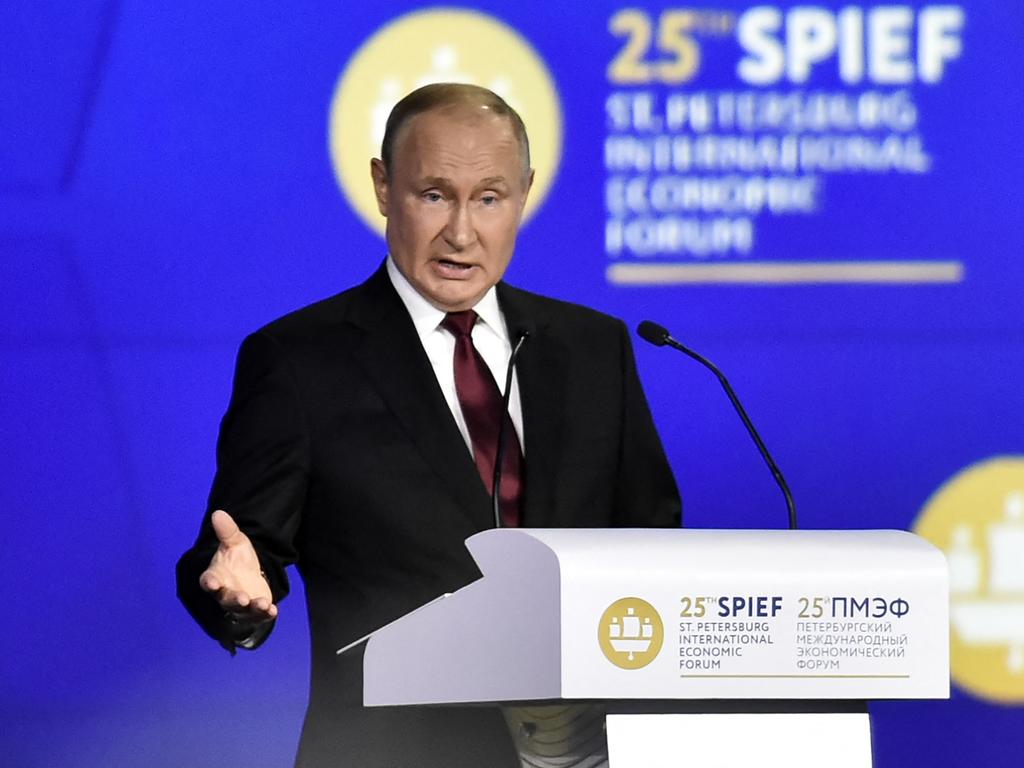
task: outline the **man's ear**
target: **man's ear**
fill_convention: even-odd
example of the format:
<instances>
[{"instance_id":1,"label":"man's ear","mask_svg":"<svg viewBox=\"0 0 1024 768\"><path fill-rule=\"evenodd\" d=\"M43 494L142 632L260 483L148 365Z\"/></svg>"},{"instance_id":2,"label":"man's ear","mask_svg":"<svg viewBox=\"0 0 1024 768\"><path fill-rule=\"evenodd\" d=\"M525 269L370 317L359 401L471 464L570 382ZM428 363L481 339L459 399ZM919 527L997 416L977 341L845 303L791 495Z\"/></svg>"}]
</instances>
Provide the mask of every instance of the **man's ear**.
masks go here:
<instances>
[{"instance_id":1,"label":"man's ear","mask_svg":"<svg viewBox=\"0 0 1024 768\"><path fill-rule=\"evenodd\" d=\"M525 207L528 196L533 184L535 175L535 170L530 168L524 185L524 189L521 201L520 217L522 215L522 211Z\"/></svg>"},{"instance_id":2,"label":"man's ear","mask_svg":"<svg viewBox=\"0 0 1024 768\"><path fill-rule=\"evenodd\" d=\"M379 159L373 158L370 163L371 175L379 211L383 216L387 217L388 213L389 189L388 177L386 169L382 161Z\"/></svg>"}]
</instances>

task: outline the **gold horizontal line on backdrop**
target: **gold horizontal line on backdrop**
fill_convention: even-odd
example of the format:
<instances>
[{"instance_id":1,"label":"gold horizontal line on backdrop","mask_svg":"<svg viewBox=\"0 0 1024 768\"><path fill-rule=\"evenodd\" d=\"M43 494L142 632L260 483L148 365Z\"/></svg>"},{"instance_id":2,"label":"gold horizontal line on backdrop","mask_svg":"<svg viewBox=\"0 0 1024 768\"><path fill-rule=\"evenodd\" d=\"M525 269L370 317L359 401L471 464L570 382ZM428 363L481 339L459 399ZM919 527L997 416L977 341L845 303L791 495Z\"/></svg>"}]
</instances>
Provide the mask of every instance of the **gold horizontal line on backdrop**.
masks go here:
<instances>
[{"instance_id":1,"label":"gold horizontal line on backdrop","mask_svg":"<svg viewBox=\"0 0 1024 768\"><path fill-rule=\"evenodd\" d=\"M691 674L681 673L680 678L707 678L730 679L801 679L805 678L822 679L910 679L910 674Z\"/></svg>"},{"instance_id":2,"label":"gold horizontal line on backdrop","mask_svg":"<svg viewBox=\"0 0 1024 768\"><path fill-rule=\"evenodd\" d=\"M615 263L608 266L606 276L610 283L622 285L730 284L834 284L851 283L874 284L919 284L958 283L964 280L964 265L958 261L838 261L834 262L754 262L732 263Z\"/></svg>"}]
</instances>

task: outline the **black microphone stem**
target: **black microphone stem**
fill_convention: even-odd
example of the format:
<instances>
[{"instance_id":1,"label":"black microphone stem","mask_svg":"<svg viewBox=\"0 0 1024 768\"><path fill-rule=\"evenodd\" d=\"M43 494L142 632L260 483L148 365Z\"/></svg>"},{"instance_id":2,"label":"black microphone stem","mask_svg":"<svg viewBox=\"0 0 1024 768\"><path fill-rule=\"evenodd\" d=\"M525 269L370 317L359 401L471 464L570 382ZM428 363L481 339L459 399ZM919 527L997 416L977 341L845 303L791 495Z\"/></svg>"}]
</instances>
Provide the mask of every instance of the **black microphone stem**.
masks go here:
<instances>
[{"instance_id":1,"label":"black microphone stem","mask_svg":"<svg viewBox=\"0 0 1024 768\"><path fill-rule=\"evenodd\" d=\"M502 412L499 426L492 486L492 504L495 528L501 528L500 501L500 490L502 475L502 467L506 450L505 445L505 428L506 422L511 420L509 414L509 406L515 363L523 344L530 335L528 331L523 331L516 342L510 355L506 373L504 391L502 401Z\"/></svg>"},{"instance_id":2,"label":"black microphone stem","mask_svg":"<svg viewBox=\"0 0 1024 768\"><path fill-rule=\"evenodd\" d=\"M797 529L797 519L794 501L788 485L778 467L775 463L734 391L723 373L712 362L682 344L672 337L666 329L650 321L643 321L637 329L640 336L645 340L657 346L669 345L700 363L713 372L718 379L757 447L783 494L787 503L789 528Z\"/></svg>"}]
</instances>

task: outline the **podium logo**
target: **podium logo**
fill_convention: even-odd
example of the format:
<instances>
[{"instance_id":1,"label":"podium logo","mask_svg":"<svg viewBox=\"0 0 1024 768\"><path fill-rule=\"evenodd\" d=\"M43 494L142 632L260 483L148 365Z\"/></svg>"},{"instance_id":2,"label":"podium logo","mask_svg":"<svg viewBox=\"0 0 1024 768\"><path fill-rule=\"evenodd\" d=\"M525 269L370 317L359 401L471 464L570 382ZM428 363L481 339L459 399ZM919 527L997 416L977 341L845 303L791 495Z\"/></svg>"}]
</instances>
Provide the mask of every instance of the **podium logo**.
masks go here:
<instances>
[{"instance_id":1,"label":"podium logo","mask_svg":"<svg viewBox=\"0 0 1024 768\"><path fill-rule=\"evenodd\" d=\"M329 150L337 182L357 214L372 228L383 235L385 220L379 214L370 179L369 159L379 155L387 118L396 101L417 87L438 82L470 83L487 87L502 97L520 114L528 130L535 179L524 214L524 222L540 207L555 177L561 155L562 123L560 103L554 82L543 60L518 32L494 18L478 12L439 7L402 15L379 29L352 55L337 83L330 106L329 123Z\"/></svg>"},{"instance_id":2,"label":"podium logo","mask_svg":"<svg viewBox=\"0 0 1024 768\"><path fill-rule=\"evenodd\" d=\"M917 533L945 551L949 566L951 599L951 674L955 683L979 696L1002 703L1024 703L1024 457L1002 457L970 466L949 480L929 499L915 525Z\"/></svg>"},{"instance_id":3,"label":"podium logo","mask_svg":"<svg viewBox=\"0 0 1024 768\"><path fill-rule=\"evenodd\" d=\"M599 645L606 658L618 667L625 669L639 669L653 661L661 650L664 637L664 630L661 618L653 606L640 598L628 597L616 601L605 610L601 617L598 630Z\"/></svg>"}]
</instances>

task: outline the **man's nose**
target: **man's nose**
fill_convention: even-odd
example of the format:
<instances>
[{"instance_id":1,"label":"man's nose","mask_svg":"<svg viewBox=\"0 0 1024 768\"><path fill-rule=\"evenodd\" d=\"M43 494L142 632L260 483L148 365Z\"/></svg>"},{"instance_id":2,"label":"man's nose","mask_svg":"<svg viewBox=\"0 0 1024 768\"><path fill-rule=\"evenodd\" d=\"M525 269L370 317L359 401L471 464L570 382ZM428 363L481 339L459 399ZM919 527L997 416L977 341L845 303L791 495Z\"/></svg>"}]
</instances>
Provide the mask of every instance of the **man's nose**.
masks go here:
<instances>
[{"instance_id":1,"label":"man's nose","mask_svg":"<svg viewBox=\"0 0 1024 768\"><path fill-rule=\"evenodd\" d=\"M476 238L475 230L469 204L460 203L452 207L444 233L445 240L456 250L462 250L472 245Z\"/></svg>"}]
</instances>

